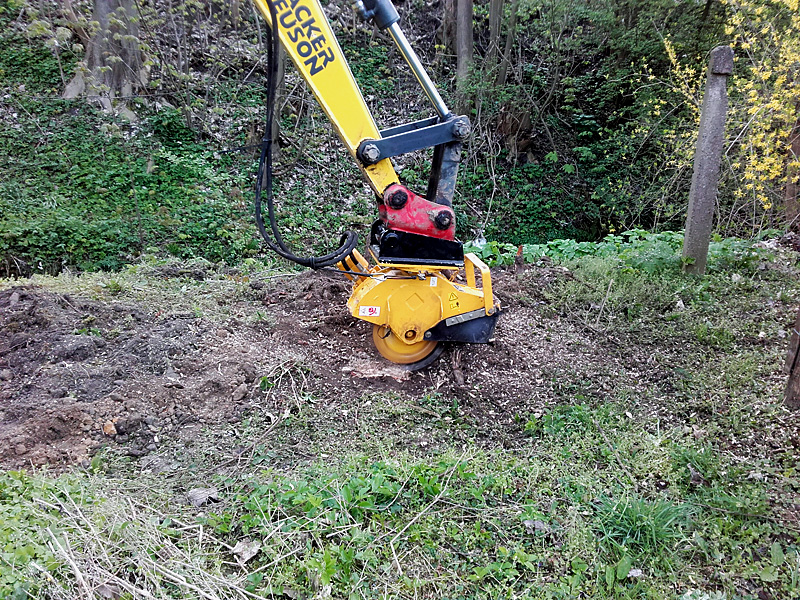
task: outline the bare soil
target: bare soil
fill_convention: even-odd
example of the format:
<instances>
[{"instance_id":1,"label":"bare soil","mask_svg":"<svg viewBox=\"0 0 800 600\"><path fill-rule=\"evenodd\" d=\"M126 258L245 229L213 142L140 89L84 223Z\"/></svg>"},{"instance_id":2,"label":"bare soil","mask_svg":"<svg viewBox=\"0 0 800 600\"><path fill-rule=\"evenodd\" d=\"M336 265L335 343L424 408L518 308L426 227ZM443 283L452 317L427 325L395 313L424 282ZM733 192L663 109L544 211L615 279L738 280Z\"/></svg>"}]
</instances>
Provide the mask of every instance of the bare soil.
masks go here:
<instances>
[{"instance_id":1,"label":"bare soil","mask_svg":"<svg viewBox=\"0 0 800 600\"><path fill-rule=\"evenodd\" d=\"M334 274L308 272L270 285L254 282L245 298L217 300L243 303L247 313L258 307L262 320L231 318L219 322L187 312L161 312L124 302L102 302L23 285L0 292L0 468L50 464L63 467L86 461L97 448L109 444L135 457L156 451L167 439L188 439L205 427L241 420L248 411L284 411L299 392L326 404L346 406L371 393L395 393L400 400L417 403L428 393L458 399L461 410L485 439L500 429L506 444L522 433L520 419L578 394L588 399L612 398L619 386L670 391L673 367L646 345L624 345L588 325L556 314L545 315L541 290L554 280L568 275L565 269L544 265L520 273L494 270L494 285L505 311L499 321L494 342L486 345L456 345L449 347L432 367L411 374L381 359L372 345L370 325L350 317L345 308L349 285ZM202 273L160 273L162 277L204 278Z\"/></svg>"}]
</instances>

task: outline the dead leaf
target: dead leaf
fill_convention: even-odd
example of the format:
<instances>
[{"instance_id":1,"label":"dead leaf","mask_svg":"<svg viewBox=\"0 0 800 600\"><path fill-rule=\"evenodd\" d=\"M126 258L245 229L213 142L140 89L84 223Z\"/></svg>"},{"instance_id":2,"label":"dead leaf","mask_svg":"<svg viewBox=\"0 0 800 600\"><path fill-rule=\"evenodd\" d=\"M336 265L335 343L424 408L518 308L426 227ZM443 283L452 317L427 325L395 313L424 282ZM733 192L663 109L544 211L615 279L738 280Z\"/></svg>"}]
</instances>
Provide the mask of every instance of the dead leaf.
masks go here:
<instances>
[{"instance_id":1,"label":"dead leaf","mask_svg":"<svg viewBox=\"0 0 800 600\"><path fill-rule=\"evenodd\" d=\"M523 521L523 524L528 532L529 533L539 533L548 534L552 532L552 527L547 523L543 521L539 520L529 520L531 519Z\"/></svg>"},{"instance_id":2,"label":"dead leaf","mask_svg":"<svg viewBox=\"0 0 800 600\"><path fill-rule=\"evenodd\" d=\"M243 564L252 559L259 551L261 547L261 543L260 540L255 540L251 541L247 540L241 540L237 542L232 551L237 557L239 561Z\"/></svg>"},{"instance_id":3,"label":"dead leaf","mask_svg":"<svg viewBox=\"0 0 800 600\"><path fill-rule=\"evenodd\" d=\"M190 503L196 507L200 507L210 502L215 502L219 500L218 492L216 488L195 488L187 492L187 497Z\"/></svg>"}]
</instances>

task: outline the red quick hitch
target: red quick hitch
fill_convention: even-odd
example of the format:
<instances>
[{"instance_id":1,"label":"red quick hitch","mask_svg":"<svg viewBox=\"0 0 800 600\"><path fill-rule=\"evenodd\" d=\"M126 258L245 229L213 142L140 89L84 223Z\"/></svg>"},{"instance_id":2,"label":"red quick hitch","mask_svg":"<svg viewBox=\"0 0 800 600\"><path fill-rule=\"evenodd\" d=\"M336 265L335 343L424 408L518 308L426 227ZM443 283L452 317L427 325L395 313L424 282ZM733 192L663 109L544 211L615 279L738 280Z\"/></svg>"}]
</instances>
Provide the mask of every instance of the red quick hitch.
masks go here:
<instances>
[{"instance_id":1,"label":"red quick hitch","mask_svg":"<svg viewBox=\"0 0 800 600\"><path fill-rule=\"evenodd\" d=\"M452 241L455 237L455 216L451 207L428 201L423 197L413 193L406 187L400 184L395 184L388 187L384 194L384 203L378 207L380 216L389 229L407 232Z\"/></svg>"}]
</instances>

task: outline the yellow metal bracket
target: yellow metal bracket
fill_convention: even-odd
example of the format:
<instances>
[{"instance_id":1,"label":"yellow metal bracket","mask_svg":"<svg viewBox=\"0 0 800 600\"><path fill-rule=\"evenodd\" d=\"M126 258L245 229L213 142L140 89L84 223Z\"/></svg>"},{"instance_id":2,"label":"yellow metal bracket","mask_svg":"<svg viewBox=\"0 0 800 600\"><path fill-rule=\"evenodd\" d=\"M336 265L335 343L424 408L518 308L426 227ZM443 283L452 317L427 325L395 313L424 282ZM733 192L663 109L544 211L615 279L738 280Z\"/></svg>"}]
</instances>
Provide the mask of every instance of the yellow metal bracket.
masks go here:
<instances>
[{"instance_id":1,"label":"yellow metal bracket","mask_svg":"<svg viewBox=\"0 0 800 600\"><path fill-rule=\"evenodd\" d=\"M492 290L491 274L488 266L473 253L465 253L465 271L468 287L475 289L476 285L475 268L477 267L480 272L486 315L494 314L495 310L494 298Z\"/></svg>"}]
</instances>

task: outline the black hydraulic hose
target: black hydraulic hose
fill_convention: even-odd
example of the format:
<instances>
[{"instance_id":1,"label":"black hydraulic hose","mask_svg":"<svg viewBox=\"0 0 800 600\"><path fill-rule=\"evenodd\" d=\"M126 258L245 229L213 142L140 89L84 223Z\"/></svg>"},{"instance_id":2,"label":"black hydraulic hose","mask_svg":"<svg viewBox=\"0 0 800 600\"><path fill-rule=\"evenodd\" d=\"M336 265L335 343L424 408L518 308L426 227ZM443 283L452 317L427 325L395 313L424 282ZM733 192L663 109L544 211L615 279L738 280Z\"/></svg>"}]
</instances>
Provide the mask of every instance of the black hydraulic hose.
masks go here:
<instances>
[{"instance_id":1,"label":"black hydraulic hose","mask_svg":"<svg viewBox=\"0 0 800 600\"><path fill-rule=\"evenodd\" d=\"M333 266L342 261L353 252L358 242L357 233L348 230L342 235L339 248L325 255L316 257L312 256L304 257L295 255L284 242L276 223L273 198L272 181L272 127L274 115L278 65L277 60L279 45L277 13L271 1L267 0L271 19L271 23L267 30L267 55L268 69L266 130L262 139L255 192L255 219L259 231L269 248L284 258L306 267L314 269ZM267 231L262 214L262 191L265 191L268 218L272 235Z\"/></svg>"}]
</instances>

